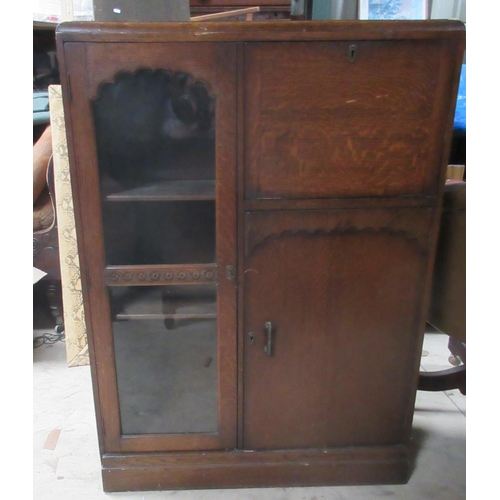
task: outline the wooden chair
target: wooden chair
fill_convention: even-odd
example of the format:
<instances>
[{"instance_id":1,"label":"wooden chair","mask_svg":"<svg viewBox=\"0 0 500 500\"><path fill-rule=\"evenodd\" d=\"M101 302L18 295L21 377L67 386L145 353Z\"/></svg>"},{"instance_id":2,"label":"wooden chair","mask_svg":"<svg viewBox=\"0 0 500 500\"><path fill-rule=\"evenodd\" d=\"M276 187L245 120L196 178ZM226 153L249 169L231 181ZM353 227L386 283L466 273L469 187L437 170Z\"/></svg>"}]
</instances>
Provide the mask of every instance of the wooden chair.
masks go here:
<instances>
[{"instance_id":1,"label":"wooden chair","mask_svg":"<svg viewBox=\"0 0 500 500\"><path fill-rule=\"evenodd\" d=\"M64 332L63 319L61 279L57 226L54 183L53 162L51 157L48 164L46 176L46 180L53 212L53 223L47 228L33 232L33 266L47 273L41 280L45 283L47 300L56 324L55 329L56 333Z\"/></svg>"},{"instance_id":2,"label":"wooden chair","mask_svg":"<svg viewBox=\"0 0 500 500\"><path fill-rule=\"evenodd\" d=\"M466 395L466 183L461 180L449 179L446 183L444 196L440 230L437 249L428 322L433 326L450 337L448 347L452 355L450 360L461 365L444 370L432 372L420 372L419 383L419 390L430 391L441 391L455 389L459 389L462 394Z\"/></svg>"}]
</instances>

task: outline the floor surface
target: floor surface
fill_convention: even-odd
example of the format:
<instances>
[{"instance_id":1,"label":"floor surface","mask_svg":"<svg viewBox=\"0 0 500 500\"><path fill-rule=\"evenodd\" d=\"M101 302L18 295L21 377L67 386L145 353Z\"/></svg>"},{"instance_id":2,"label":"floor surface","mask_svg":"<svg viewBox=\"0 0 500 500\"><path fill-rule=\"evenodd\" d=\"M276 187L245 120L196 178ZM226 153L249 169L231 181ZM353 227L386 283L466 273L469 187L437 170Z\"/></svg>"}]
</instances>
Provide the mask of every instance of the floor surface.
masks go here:
<instances>
[{"instance_id":1,"label":"floor surface","mask_svg":"<svg viewBox=\"0 0 500 500\"><path fill-rule=\"evenodd\" d=\"M466 397L456 390L444 392L418 392L414 418L413 449L415 468L407 485L331 487L281 488L114 493L103 494L100 471L100 464L89 366L67 368L64 342L59 341L51 345L43 345L33 350L33 498L37 500L97 500L103 498L137 500L171 499L184 500L364 500L386 497L408 500L440 499L459 500L466 498ZM441 334L429 332L425 338L421 367L426 370L443 369L451 366L448 360L447 337ZM54 333L49 329L34 329L34 337L44 333Z\"/></svg>"}]
</instances>

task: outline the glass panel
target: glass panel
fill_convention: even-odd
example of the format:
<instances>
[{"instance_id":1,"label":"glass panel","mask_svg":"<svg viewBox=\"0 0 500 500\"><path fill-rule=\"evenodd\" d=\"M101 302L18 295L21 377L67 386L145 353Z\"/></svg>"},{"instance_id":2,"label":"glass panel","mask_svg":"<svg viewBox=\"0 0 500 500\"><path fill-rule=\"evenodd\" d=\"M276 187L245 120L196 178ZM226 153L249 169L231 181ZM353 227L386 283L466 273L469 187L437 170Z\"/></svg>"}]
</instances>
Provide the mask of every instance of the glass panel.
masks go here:
<instances>
[{"instance_id":1,"label":"glass panel","mask_svg":"<svg viewBox=\"0 0 500 500\"><path fill-rule=\"evenodd\" d=\"M131 287L109 288L113 319L113 333L122 429L123 434L176 433L216 433L218 428L217 342L216 290L215 285L197 286Z\"/></svg>"},{"instance_id":2,"label":"glass panel","mask_svg":"<svg viewBox=\"0 0 500 500\"><path fill-rule=\"evenodd\" d=\"M103 204L103 221L106 257L107 264L122 265L143 265L164 263L169 264L181 264L196 263L205 264L215 262L215 201L177 201L175 202L144 202Z\"/></svg>"},{"instance_id":3,"label":"glass panel","mask_svg":"<svg viewBox=\"0 0 500 500\"><path fill-rule=\"evenodd\" d=\"M168 71L143 69L133 73L118 73L114 82L103 85L93 104L102 203L104 240L108 265L207 263L215 261L215 102L205 84L184 73L172 73Z\"/></svg>"}]
</instances>

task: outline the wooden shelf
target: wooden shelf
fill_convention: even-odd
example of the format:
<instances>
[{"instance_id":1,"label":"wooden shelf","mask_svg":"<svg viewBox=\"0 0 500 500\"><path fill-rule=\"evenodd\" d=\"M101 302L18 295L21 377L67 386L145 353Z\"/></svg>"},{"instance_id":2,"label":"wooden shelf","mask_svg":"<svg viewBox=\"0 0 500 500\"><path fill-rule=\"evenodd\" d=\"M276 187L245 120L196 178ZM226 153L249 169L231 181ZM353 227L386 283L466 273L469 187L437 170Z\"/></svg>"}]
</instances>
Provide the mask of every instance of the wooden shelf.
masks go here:
<instances>
[{"instance_id":1,"label":"wooden shelf","mask_svg":"<svg viewBox=\"0 0 500 500\"><path fill-rule=\"evenodd\" d=\"M114 316L115 321L134 320L161 320L170 319L174 320L185 319L217 319L215 291L207 287L197 286L184 287L177 286L166 289L158 287L147 289L142 288L129 296L123 296L120 302L120 307Z\"/></svg>"},{"instance_id":2,"label":"wooden shelf","mask_svg":"<svg viewBox=\"0 0 500 500\"><path fill-rule=\"evenodd\" d=\"M105 200L111 202L150 201L194 201L215 200L215 181L211 180L179 180L175 181L166 181L106 195Z\"/></svg>"}]
</instances>

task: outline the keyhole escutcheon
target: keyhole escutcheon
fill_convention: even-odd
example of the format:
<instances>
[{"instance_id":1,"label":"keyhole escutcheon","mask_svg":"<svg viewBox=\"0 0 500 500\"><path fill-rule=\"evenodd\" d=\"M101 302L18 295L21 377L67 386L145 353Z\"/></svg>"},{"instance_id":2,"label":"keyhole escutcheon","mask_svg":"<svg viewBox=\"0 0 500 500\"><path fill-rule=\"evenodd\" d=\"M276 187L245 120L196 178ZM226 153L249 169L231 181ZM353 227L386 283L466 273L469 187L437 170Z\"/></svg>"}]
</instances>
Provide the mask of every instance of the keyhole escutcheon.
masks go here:
<instances>
[{"instance_id":1,"label":"keyhole escutcheon","mask_svg":"<svg viewBox=\"0 0 500 500\"><path fill-rule=\"evenodd\" d=\"M349 45L348 56L348 58L351 63L355 61L357 48L356 45L352 44L353 45Z\"/></svg>"}]
</instances>

